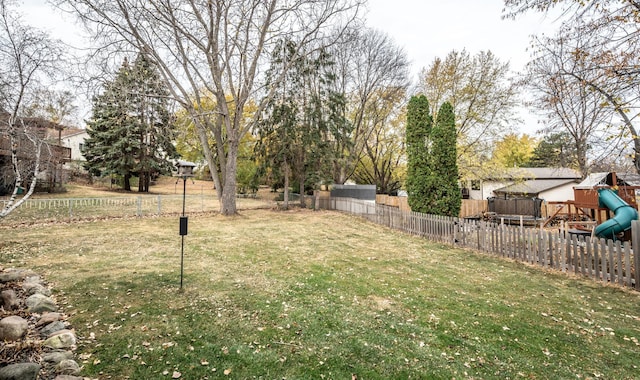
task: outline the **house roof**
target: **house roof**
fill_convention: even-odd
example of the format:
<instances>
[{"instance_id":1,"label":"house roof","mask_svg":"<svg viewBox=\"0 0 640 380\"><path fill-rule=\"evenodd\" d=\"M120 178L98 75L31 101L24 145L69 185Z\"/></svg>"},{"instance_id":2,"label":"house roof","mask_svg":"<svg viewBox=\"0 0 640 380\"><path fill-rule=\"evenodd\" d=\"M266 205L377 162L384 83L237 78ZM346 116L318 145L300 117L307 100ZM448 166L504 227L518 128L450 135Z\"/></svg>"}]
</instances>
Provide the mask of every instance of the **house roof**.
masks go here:
<instances>
[{"instance_id":1,"label":"house roof","mask_svg":"<svg viewBox=\"0 0 640 380\"><path fill-rule=\"evenodd\" d=\"M531 180L520 182L494 190L494 193L499 194L524 194L532 196L536 196L545 191L547 191L564 185L576 183L576 179L546 179L542 180Z\"/></svg>"},{"instance_id":2,"label":"house roof","mask_svg":"<svg viewBox=\"0 0 640 380\"><path fill-rule=\"evenodd\" d=\"M573 169L567 168L553 167L531 168L522 167L520 168L511 168L501 173L496 173L492 179L505 180L503 179L516 180L527 180L558 179L580 179L581 177L580 173Z\"/></svg>"},{"instance_id":3,"label":"house roof","mask_svg":"<svg viewBox=\"0 0 640 380\"><path fill-rule=\"evenodd\" d=\"M62 131L61 137L63 138L78 135L84 133L86 133L86 129L78 128L66 128L66 129Z\"/></svg>"},{"instance_id":4,"label":"house roof","mask_svg":"<svg viewBox=\"0 0 640 380\"><path fill-rule=\"evenodd\" d=\"M612 172L599 172L597 173L593 173L589 175L579 184L574 188L579 189L591 189L598 186L613 186ZM622 186L640 186L640 175L633 173L616 173L617 181L617 185Z\"/></svg>"},{"instance_id":5,"label":"house roof","mask_svg":"<svg viewBox=\"0 0 640 380\"><path fill-rule=\"evenodd\" d=\"M37 128L50 129L60 131L64 129L63 125L38 117L19 117L18 120L25 123L27 127L32 128ZM5 124L9 119L10 115L8 112L4 112L0 109L0 121L5 122L0 124Z\"/></svg>"}]
</instances>

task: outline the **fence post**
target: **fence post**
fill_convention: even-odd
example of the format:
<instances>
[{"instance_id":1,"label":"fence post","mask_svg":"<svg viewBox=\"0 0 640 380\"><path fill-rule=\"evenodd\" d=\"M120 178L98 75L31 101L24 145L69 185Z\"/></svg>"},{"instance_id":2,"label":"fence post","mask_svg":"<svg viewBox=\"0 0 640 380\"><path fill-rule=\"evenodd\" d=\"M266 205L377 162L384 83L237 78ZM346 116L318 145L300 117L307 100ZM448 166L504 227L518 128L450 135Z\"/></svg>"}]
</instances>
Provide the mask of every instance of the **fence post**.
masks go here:
<instances>
[{"instance_id":1,"label":"fence post","mask_svg":"<svg viewBox=\"0 0 640 380\"><path fill-rule=\"evenodd\" d=\"M73 200L69 200L69 219L71 222L73 215Z\"/></svg>"},{"instance_id":2,"label":"fence post","mask_svg":"<svg viewBox=\"0 0 640 380\"><path fill-rule=\"evenodd\" d=\"M640 289L640 223L636 220L632 220L632 246L634 258L634 271L635 289L638 290Z\"/></svg>"},{"instance_id":3,"label":"fence post","mask_svg":"<svg viewBox=\"0 0 640 380\"><path fill-rule=\"evenodd\" d=\"M138 196L136 201L137 205L137 214L135 214L139 217L142 216L142 209L141 211L142 205L142 197L140 196Z\"/></svg>"},{"instance_id":4,"label":"fence post","mask_svg":"<svg viewBox=\"0 0 640 380\"><path fill-rule=\"evenodd\" d=\"M161 198L162 200L161 195L158 195L157 205L158 215L161 215L162 213Z\"/></svg>"}]
</instances>

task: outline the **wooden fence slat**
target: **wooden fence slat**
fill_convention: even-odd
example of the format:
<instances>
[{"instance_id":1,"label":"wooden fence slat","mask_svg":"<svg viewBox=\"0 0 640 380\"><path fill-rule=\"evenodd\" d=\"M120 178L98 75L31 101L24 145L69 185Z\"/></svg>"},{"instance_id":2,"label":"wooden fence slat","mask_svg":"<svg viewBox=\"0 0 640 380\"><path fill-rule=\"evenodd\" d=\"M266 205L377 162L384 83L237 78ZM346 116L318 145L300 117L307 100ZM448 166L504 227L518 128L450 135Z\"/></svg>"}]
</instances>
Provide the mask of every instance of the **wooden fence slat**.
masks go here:
<instances>
[{"instance_id":1,"label":"wooden fence slat","mask_svg":"<svg viewBox=\"0 0 640 380\"><path fill-rule=\"evenodd\" d=\"M634 244L633 247L633 277L635 289L639 291L640 285L640 244ZM636 241L640 241L640 221L632 221L632 236L633 236L632 240Z\"/></svg>"},{"instance_id":2,"label":"wooden fence slat","mask_svg":"<svg viewBox=\"0 0 640 380\"><path fill-rule=\"evenodd\" d=\"M507 226L502 219L498 224L481 221L472 221L456 218L401 211L397 208L379 205L365 207L354 210L354 201L346 199L331 199L330 207L354 213L373 214L368 219L432 240L462 247L473 248L481 252L486 252L497 256L535 264L563 272L583 275L597 281L616 283L625 286L639 287L640 281L640 248L636 249L628 243L623 244L595 237L580 237L568 234L564 228L560 231L546 231L541 228L526 229L522 226ZM640 241L640 222L632 221L632 235L637 236L636 241Z\"/></svg>"},{"instance_id":3,"label":"wooden fence slat","mask_svg":"<svg viewBox=\"0 0 640 380\"><path fill-rule=\"evenodd\" d=\"M608 240L607 251L608 249L608 267L609 281L612 283L616 282L615 281L614 273L615 269L614 254L614 249L613 242L612 240Z\"/></svg>"},{"instance_id":4,"label":"wooden fence slat","mask_svg":"<svg viewBox=\"0 0 640 380\"><path fill-rule=\"evenodd\" d=\"M621 244L619 240L618 239L615 243L616 264L615 266L616 270L615 271L619 285L624 285L623 265L622 256L622 249Z\"/></svg>"},{"instance_id":5,"label":"wooden fence slat","mask_svg":"<svg viewBox=\"0 0 640 380\"><path fill-rule=\"evenodd\" d=\"M593 266L593 248L591 239L588 235L585 239L586 249L586 265L585 263L586 271L586 275L592 278L594 274L592 270Z\"/></svg>"},{"instance_id":6,"label":"wooden fence slat","mask_svg":"<svg viewBox=\"0 0 640 380\"><path fill-rule=\"evenodd\" d=\"M624 247L624 276L626 280L625 286L631 287L632 286L631 265L631 249L630 244L627 243L629 242L625 242Z\"/></svg>"}]
</instances>

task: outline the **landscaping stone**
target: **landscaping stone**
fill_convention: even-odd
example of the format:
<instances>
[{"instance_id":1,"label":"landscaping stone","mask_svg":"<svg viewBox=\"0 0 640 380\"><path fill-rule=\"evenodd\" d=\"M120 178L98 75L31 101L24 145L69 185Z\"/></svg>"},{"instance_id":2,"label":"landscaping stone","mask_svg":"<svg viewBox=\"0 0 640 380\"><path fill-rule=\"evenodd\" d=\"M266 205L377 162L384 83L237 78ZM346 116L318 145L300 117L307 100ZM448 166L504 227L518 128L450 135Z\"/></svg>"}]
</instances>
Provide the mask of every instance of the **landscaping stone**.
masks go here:
<instances>
[{"instance_id":1,"label":"landscaping stone","mask_svg":"<svg viewBox=\"0 0 640 380\"><path fill-rule=\"evenodd\" d=\"M24 280L28 276L36 275L32 271L21 269L8 269L0 274L0 283L4 283L16 281L20 281Z\"/></svg>"},{"instance_id":2,"label":"landscaping stone","mask_svg":"<svg viewBox=\"0 0 640 380\"><path fill-rule=\"evenodd\" d=\"M57 375L54 380L85 380L83 379L85 378L76 376L68 375Z\"/></svg>"},{"instance_id":3,"label":"landscaping stone","mask_svg":"<svg viewBox=\"0 0 640 380\"><path fill-rule=\"evenodd\" d=\"M4 310L9 311L15 309L19 307L19 301L17 297L16 292L12 289L1 291L0 296L2 300L2 305L4 309Z\"/></svg>"},{"instance_id":4,"label":"landscaping stone","mask_svg":"<svg viewBox=\"0 0 640 380\"><path fill-rule=\"evenodd\" d=\"M41 336L46 337L53 335L52 334L65 329L66 327L64 323L64 322L59 321L55 321L45 326L40 330L40 334Z\"/></svg>"},{"instance_id":5,"label":"landscaping stone","mask_svg":"<svg viewBox=\"0 0 640 380\"><path fill-rule=\"evenodd\" d=\"M64 318L63 314L55 312L45 312L40 318L37 322L36 327L44 325L57 321L63 320Z\"/></svg>"},{"instance_id":6,"label":"landscaping stone","mask_svg":"<svg viewBox=\"0 0 640 380\"><path fill-rule=\"evenodd\" d=\"M80 367L76 361L69 359L64 359L66 360L62 360L57 366L57 369L60 374L73 375L78 375L80 372Z\"/></svg>"},{"instance_id":7,"label":"landscaping stone","mask_svg":"<svg viewBox=\"0 0 640 380\"><path fill-rule=\"evenodd\" d=\"M57 364L64 360L72 359L73 357L73 352L69 351L51 351L53 352L49 352L42 355L42 359L46 362Z\"/></svg>"},{"instance_id":8,"label":"landscaping stone","mask_svg":"<svg viewBox=\"0 0 640 380\"><path fill-rule=\"evenodd\" d=\"M46 296L50 296L52 294L51 293L50 289L39 283L31 282L25 282L23 285L23 289L28 295L32 295L38 293Z\"/></svg>"},{"instance_id":9,"label":"landscaping stone","mask_svg":"<svg viewBox=\"0 0 640 380\"><path fill-rule=\"evenodd\" d=\"M76 344L76 338L73 332L69 330L62 330L55 333L45 340L43 343L44 346L56 349L71 348Z\"/></svg>"},{"instance_id":10,"label":"landscaping stone","mask_svg":"<svg viewBox=\"0 0 640 380\"><path fill-rule=\"evenodd\" d=\"M26 304L29 311L33 313L52 312L58 310L57 306L54 301L50 298L42 294L37 293L30 296L26 299Z\"/></svg>"},{"instance_id":11,"label":"landscaping stone","mask_svg":"<svg viewBox=\"0 0 640 380\"><path fill-rule=\"evenodd\" d=\"M20 269L0 269L0 283L7 283L0 294L0 306L4 311L5 318L0 321L0 346L2 341L17 341L30 339L21 351L8 361L4 361L0 366L0 380L84 380L79 375L82 367L74 360L74 352L77 339L73 330L69 327L64 314L56 311L58 307L54 299L50 297L52 291L38 275L31 271ZM47 339L43 341L34 336L38 333ZM20 360L33 360L33 363L19 363ZM18 342L14 347L21 347Z\"/></svg>"},{"instance_id":12,"label":"landscaping stone","mask_svg":"<svg viewBox=\"0 0 640 380\"><path fill-rule=\"evenodd\" d=\"M0 341L4 340L9 341L14 341L18 340L24 336L28 328L28 324L26 320L18 316L10 316L0 320Z\"/></svg>"},{"instance_id":13,"label":"landscaping stone","mask_svg":"<svg viewBox=\"0 0 640 380\"><path fill-rule=\"evenodd\" d=\"M0 368L0 380L35 380L37 377L41 367L39 364L33 363L19 363L15 364L10 364L4 367Z\"/></svg>"},{"instance_id":14,"label":"landscaping stone","mask_svg":"<svg viewBox=\"0 0 640 380\"><path fill-rule=\"evenodd\" d=\"M24 282L27 283L38 283L42 284L42 277L34 273L28 275L24 278Z\"/></svg>"}]
</instances>

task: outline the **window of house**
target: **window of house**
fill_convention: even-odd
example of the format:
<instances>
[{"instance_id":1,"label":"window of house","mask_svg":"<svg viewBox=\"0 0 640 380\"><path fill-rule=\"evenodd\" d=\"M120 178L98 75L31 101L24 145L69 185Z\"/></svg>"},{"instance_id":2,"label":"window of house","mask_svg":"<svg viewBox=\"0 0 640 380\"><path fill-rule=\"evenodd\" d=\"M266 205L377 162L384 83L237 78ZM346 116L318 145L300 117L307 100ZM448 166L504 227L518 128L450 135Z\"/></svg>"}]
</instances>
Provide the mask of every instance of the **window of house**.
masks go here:
<instances>
[{"instance_id":1,"label":"window of house","mask_svg":"<svg viewBox=\"0 0 640 380\"><path fill-rule=\"evenodd\" d=\"M472 180L471 183L471 189L474 190L481 190L481 181L479 180Z\"/></svg>"}]
</instances>

